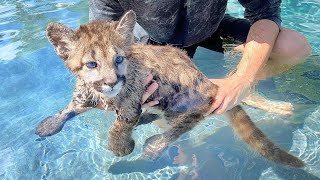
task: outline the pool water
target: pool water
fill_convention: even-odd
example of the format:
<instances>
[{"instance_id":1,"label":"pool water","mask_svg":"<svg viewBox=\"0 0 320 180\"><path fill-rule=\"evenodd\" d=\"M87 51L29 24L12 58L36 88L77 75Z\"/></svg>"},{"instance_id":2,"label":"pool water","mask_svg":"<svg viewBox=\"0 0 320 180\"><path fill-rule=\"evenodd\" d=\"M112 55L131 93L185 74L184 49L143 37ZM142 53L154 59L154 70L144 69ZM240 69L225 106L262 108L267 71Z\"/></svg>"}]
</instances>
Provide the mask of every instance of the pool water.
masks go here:
<instances>
[{"instance_id":1,"label":"pool water","mask_svg":"<svg viewBox=\"0 0 320 180\"><path fill-rule=\"evenodd\" d=\"M189 133L182 136L158 161L154 162L139 160L144 142L147 137L163 131L153 124L140 126L135 130L133 135L136 142L136 147L133 153L125 157L116 157L106 149L108 129L115 117L114 113L94 110L74 118L67 123L62 131L54 136L46 138L40 138L34 134L35 128L40 121L46 117L55 113L65 107L71 99L75 82L75 78L64 66L45 37L45 29L48 22L59 21L72 28L76 28L81 24L88 22L88 6L86 1L80 0L59 1L25 0L14 1L2 0L0 6L0 129L0 179L155 179L176 179L181 178L190 179L196 173L200 179L320 179L320 173L320 24L320 2L316 0L283 0L282 8L283 26L296 30L304 34L311 43L313 54L306 62L281 75L262 81L257 87L258 92L267 98L294 103L295 113L292 117L285 117L246 107L247 111L257 124L273 141L305 161L307 165L304 169L293 169L273 164L249 150L248 146L235 137L226 120L223 116L212 116L200 124ZM203 49L198 49L194 61L203 72L210 77L222 77L234 67L239 59L240 55L228 53L224 55ZM235 0L230 0L228 6L228 12L235 16L242 16L243 10ZM187 176L183 173L188 171Z\"/></svg>"}]
</instances>

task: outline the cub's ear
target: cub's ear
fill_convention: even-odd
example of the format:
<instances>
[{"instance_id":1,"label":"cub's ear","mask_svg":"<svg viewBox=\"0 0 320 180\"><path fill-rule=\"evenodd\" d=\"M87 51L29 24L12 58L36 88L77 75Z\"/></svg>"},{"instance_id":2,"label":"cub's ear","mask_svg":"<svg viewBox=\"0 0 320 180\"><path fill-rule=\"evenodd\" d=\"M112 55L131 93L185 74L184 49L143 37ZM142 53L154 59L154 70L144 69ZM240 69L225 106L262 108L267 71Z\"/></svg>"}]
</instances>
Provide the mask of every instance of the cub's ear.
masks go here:
<instances>
[{"instance_id":1,"label":"cub's ear","mask_svg":"<svg viewBox=\"0 0 320 180\"><path fill-rule=\"evenodd\" d=\"M49 23L46 30L47 36L49 40L53 45L58 55L65 61L68 59L70 52L71 49L73 44L76 39L76 37L75 32L71 29L60 23L54 22L53 23Z\"/></svg>"},{"instance_id":2,"label":"cub's ear","mask_svg":"<svg viewBox=\"0 0 320 180\"><path fill-rule=\"evenodd\" d=\"M134 39L133 32L134 27L136 23L136 15L134 11L133 10L129 10L131 11L126 12L120 20L116 28L116 31L120 33L119 34L129 41L129 43L133 43Z\"/></svg>"}]
</instances>

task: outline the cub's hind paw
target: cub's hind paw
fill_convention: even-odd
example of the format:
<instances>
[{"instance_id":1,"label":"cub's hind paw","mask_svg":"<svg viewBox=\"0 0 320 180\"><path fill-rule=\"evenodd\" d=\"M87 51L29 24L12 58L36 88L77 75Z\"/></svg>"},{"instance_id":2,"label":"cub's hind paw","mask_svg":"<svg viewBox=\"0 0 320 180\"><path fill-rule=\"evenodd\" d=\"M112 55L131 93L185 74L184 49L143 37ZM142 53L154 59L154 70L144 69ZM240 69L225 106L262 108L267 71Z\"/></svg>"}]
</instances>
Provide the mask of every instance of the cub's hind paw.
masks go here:
<instances>
[{"instance_id":1,"label":"cub's hind paw","mask_svg":"<svg viewBox=\"0 0 320 180\"><path fill-rule=\"evenodd\" d=\"M165 151L169 144L167 139L164 135L158 134L159 135L155 135L147 139L144 145L144 149L143 156L144 157L146 158L154 161L158 159L161 155L163 151Z\"/></svg>"},{"instance_id":2,"label":"cub's hind paw","mask_svg":"<svg viewBox=\"0 0 320 180\"><path fill-rule=\"evenodd\" d=\"M125 156L131 153L134 149L135 143L133 139L129 136L125 135L120 135L118 136L109 138L108 149L112 151L114 155L119 156Z\"/></svg>"},{"instance_id":3,"label":"cub's hind paw","mask_svg":"<svg viewBox=\"0 0 320 180\"><path fill-rule=\"evenodd\" d=\"M37 127L35 133L41 137L45 137L53 135L59 132L60 132L64 125L65 121L60 118L57 116L50 116L41 121L40 123Z\"/></svg>"}]
</instances>

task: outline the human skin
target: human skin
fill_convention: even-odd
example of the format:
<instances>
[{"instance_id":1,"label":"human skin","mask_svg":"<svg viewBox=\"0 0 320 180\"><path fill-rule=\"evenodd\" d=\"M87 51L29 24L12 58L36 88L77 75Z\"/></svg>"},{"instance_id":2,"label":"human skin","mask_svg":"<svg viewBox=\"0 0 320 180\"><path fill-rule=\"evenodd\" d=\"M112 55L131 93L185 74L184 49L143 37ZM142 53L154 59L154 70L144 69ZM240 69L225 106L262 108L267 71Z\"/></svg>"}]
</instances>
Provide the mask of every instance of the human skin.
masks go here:
<instances>
[{"instance_id":1,"label":"human skin","mask_svg":"<svg viewBox=\"0 0 320 180\"><path fill-rule=\"evenodd\" d=\"M273 47L279 33L279 29L277 25L273 22L269 20L260 20L253 24L249 32L246 43L242 58L237 66L237 70L234 74L227 78L215 81L214 79L213 82L218 83L219 87L218 93L216 97L214 102L207 113L209 114L214 111L216 115L217 114L221 114L232 107L238 103L238 99L244 92L248 90L256 79L258 72L261 70L268 60Z\"/></svg>"},{"instance_id":2,"label":"human skin","mask_svg":"<svg viewBox=\"0 0 320 180\"><path fill-rule=\"evenodd\" d=\"M271 20L263 19L254 23L251 27L245 45L244 43L243 55L237 67L237 71L229 77L222 79L212 79L210 80L220 87L214 102L209 109L207 114L213 113L218 114L222 114L236 105L243 96L250 88L253 85L258 81L282 72L299 63L302 63L311 52L311 48L304 36L294 31L287 29L281 28L280 34L278 25Z\"/></svg>"}]
</instances>

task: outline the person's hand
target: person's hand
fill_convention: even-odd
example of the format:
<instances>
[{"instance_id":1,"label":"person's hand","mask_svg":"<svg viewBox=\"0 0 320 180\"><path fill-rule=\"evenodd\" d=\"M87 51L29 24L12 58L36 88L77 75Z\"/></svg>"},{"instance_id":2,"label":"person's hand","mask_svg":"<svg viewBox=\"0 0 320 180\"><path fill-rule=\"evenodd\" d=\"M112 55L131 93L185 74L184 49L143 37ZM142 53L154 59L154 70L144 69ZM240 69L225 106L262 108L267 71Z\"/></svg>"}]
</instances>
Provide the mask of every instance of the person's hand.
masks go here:
<instances>
[{"instance_id":1,"label":"person's hand","mask_svg":"<svg viewBox=\"0 0 320 180\"><path fill-rule=\"evenodd\" d=\"M250 91L252 85L253 85L252 81L249 80L245 78L236 76L237 75L233 75L233 76L223 79L210 79L210 81L219 86L217 93L213 100L213 102L210 107L206 114L207 115L208 115L212 113L217 114L222 114L226 111L231 109L238 104L238 102L246 96Z\"/></svg>"},{"instance_id":2,"label":"person's hand","mask_svg":"<svg viewBox=\"0 0 320 180\"><path fill-rule=\"evenodd\" d=\"M150 83L151 82L152 82L147 88L146 92L143 94L142 101L142 105L144 108L151 107L160 103L159 102L158 100L154 100L147 102L146 102L149 97L158 89L158 83L155 81L153 81L153 77L151 73L149 73L147 77L144 80L144 85L146 85Z\"/></svg>"}]
</instances>

